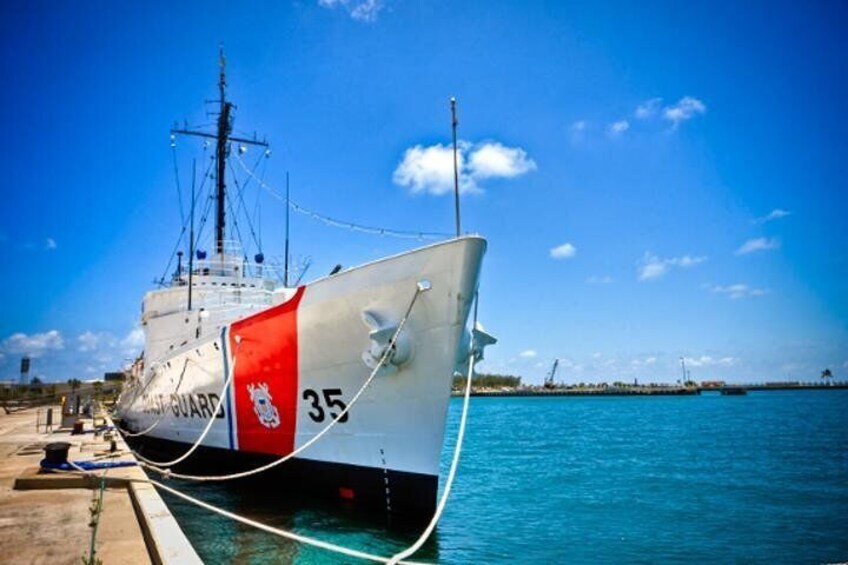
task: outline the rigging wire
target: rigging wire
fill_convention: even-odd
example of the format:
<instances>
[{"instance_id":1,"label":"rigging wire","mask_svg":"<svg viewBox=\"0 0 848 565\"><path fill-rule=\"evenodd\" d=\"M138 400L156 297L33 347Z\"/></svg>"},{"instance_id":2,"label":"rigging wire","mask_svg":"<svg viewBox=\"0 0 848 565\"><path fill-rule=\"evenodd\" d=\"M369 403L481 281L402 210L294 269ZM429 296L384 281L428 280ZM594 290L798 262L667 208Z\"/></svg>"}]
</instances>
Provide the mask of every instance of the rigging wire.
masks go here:
<instances>
[{"instance_id":1,"label":"rigging wire","mask_svg":"<svg viewBox=\"0 0 848 565\"><path fill-rule=\"evenodd\" d=\"M177 251L178 250L187 229L187 218L183 218L181 230L176 243L170 255L169 260L163 274L158 281L154 281L161 286L164 286L164 282L170 269ZM202 192L206 177L213 163L210 163L210 165L207 169L206 175L204 175L204 179L201 183L200 192Z\"/></svg>"},{"instance_id":2,"label":"rigging wire","mask_svg":"<svg viewBox=\"0 0 848 565\"><path fill-rule=\"evenodd\" d=\"M229 193L225 195L226 204L233 219L233 225L236 236L239 242L244 242L240 232L238 220L233 208ZM246 250L242 246L242 254L246 262L247 258Z\"/></svg>"},{"instance_id":3,"label":"rigging wire","mask_svg":"<svg viewBox=\"0 0 848 565\"><path fill-rule=\"evenodd\" d=\"M174 140L174 136L172 133L171 140L171 145L173 161L173 166L175 178L175 182L178 195L178 200L181 223L185 224L185 217L184 208L182 200L182 194L179 180L178 165L176 153L176 144Z\"/></svg>"},{"instance_id":4,"label":"rigging wire","mask_svg":"<svg viewBox=\"0 0 848 565\"><path fill-rule=\"evenodd\" d=\"M261 245L247 211L247 206L244 201L243 194L247 186L247 183L241 186L232 167L232 162L229 163L233 180L236 186L239 203L235 213L233 214L235 222L235 219L243 208L244 210L244 216L247 221L250 232L259 252L261 252ZM247 181L250 182L250 176Z\"/></svg>"},{"instance_id":5,"label":"rigging wire","mask_svg":"<svg viewBox=\"0 0 848 565\"><path fill-rule=\"evenodd\" d=\"M210 185L205 206L202 212L200 223L198 230L197 242L201 241L201 237L209 216L214 198L213 192L214 186ZM214 178L214 174L209 172L215 161L215 157L210 157L210 165L204 178L204 183L206 178ZM203 184L201 183L201 193Z\"/></svg>"},{"instance_id":6,"label":"rigging wire","mask_svg":"<svg viewBox=\"0 0 848 565\"><path fill-rule=\"evenodd\" d=\"M454 237L450 234L439 232L411 231L370 226L337 219L323 215L301 206L289 198L288 203L292 210L312 218L332 227L344 228L363 233L406 239L434 240ZM243 161L237 152L235 157L246 173L252 177L272 196L278 200L286 203L286 198L281 194L262 180L256 177Z\"/></svg>"}]
</instances>

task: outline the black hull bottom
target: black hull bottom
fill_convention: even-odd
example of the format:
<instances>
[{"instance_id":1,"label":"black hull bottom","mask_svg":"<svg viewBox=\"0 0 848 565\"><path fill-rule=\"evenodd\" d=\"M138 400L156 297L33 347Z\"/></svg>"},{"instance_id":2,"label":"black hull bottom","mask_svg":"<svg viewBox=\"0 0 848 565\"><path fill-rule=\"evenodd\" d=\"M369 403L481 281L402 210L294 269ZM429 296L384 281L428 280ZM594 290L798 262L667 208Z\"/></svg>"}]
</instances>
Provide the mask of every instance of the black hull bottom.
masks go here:
<instances>
[{"instance_id":1,"label":"black hull bottom","mask_svg":"<svg viewBox=\"0 0 848 565\"><path fill-rule=\"evenodd\" d=\"M438 482L438 476L303 459L293 459L262 473L227 483L294 493L299 496L308 495L327 500L335 500L345 506L372 512L384 513L417 522L429 519L435 511ZM221 475L251 470L276 460L277 456L232 451L218 448L200 447L183 462L172 468L175 472L202 475ZM125 438L132 448L151 460L169 461L182 455L190 448L187 444L149 437Z\"/></svg>"}]
</instances>

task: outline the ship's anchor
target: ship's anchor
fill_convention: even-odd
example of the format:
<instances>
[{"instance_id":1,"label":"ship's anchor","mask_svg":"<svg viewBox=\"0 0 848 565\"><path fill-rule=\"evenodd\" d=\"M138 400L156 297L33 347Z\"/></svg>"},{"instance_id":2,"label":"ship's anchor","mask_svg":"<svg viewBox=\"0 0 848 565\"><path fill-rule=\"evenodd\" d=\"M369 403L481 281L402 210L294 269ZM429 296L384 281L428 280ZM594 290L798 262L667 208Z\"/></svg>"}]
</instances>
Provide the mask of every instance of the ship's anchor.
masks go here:
<instances>
[{"instance_id":1,"label":"ship's anchor","mask_svg":"<svg viewBox=\"0 0 848 565\"><path fill-rule=\"evenodd\" d=\"M497 343L497 338L486 332L482 325L478 322L474 322L473 330L465 332L462 339L458 350L455 373L461 375L463 367L467 362L470 355L473 356L473 360L474 364L484 359L484 351L487 346Z\"/></svg>"},{"instance_id":2,"label":"ship's anchor","mask_svg":"<svg viewBox=\"0 0 848 565\"><path fill-rule=\"evenodd\" d=\"M401 330L393 345L390 343L400 323L392 323L374 311L367 310L362 312L363 321L371 330L369 334L370 342L369 347L362 354L362 359L366 366L372 369L376 368L388 348L392 347L381 371L384 375L395 372L400 367L411 360L414 352L412 342L406 330ZM428 280L424 279L417 283L418 292L425 292L431 289L431 284Z\"/></svg>"}]
</instances>

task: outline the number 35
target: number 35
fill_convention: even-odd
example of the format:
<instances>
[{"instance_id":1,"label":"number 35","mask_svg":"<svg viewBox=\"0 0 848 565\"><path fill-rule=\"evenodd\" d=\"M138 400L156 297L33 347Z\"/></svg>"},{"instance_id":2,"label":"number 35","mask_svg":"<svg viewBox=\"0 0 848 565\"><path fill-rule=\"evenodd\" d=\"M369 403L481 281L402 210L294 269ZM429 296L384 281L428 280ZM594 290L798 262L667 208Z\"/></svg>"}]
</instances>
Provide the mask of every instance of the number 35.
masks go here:
<instances>
[{"instance_id":1,"label":"number 35","mask_svg":"<svg viewBox=\"0 0 848 565\"><path fill-rule=\"evenodd\" d=\"M329 413L330 419L336 419L341 412L346 408L346 404L340 399L336 398L342 394L341 388L331 388L329 389L322 389L323 400ZM316 390L310 389L305 389L302 394L303 399L309 401L312 409L308 413L309 417L316 423L323 422L326 418L325 410L321 403L321 398ZM344 424L348 419L348 413L346 413L337 421ZM328 410L335 407L339 408L339 412Z\"/></svg>"}]
</instances>

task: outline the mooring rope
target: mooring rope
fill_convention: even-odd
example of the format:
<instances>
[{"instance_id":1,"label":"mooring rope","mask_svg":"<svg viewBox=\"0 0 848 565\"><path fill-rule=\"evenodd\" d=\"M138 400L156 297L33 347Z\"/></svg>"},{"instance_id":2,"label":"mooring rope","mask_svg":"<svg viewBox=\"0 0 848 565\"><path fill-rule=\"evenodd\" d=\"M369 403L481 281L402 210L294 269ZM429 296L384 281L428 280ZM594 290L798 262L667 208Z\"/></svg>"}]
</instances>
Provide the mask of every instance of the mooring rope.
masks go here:
<instances>
[{"instance_id":1,"label":"mooring rope","mask_svg":"<svg viewBox=\"0 0 848 565\"><path fill-rule=\"evenodd\" d=\"M475 357L473 338L473 332L469 352L468 370L461 417L456 442L449 472L443 492L431 521L413 545L396 554L388 561L389 565L395 565L419 550L433 532L441 517L447 502L457 470L463 443L468 412ZM475 314L475 326L476 324L476 312Z\"/></svg>"},{"instance_id":2,"label":"mooring rope","mask_svg":"<svg viewBox=\"0 0 848 565\"><path fill-rule=\"evenodd\" d=\"M133 433L122 429L119 427L116 428L123 437L139 437L147 434L157 427L167 414L167 411L163 409L162 413L151 426L142 431ZM172 394L176 394L182 384L188 364L192 360L187 356L177 384ZM151 381L159 374L154 374L150 379ZM137 397L133 400L133 404L137 398Z\"/></svg>"},{"instance_id":3,"label":"mooring rope","mask_svg":"<svg viewBox=\"0 0 848 565\"><path fill-rule=\"evenodd\" d=\"M402 560L418 551L430 536L439 522L447 503L456 474L463 444L470 402L471 387L475 357L473 338L472 334L468 362L468 370L463 400L462 412L451 464L442 495L432 518L428 525L416 541L406 549L388 558L352 549L271 526L231 512L197 499L152 479L129 479L130 482L151 484L186 501L225 517L281 537L348 556L393 565L401 563L415 563ZM221 476L202 477L177 474L150 464L141 463L144 467L158 471L165 476L200 481L227 480L245 477L265 471L290 459L310 446L327 432L342 418L346 415L388 359L419 295L425 288L419 284L406 312L376 367L350 402L328 425L301 447L287 455L267 465L247 472ZM211 419L203 434L186 454L170 464L175 464L185 458L199 446L211 426ZM224 387L214 414L216 414L234 372L235 360L234 356L233 365ZM71 462L73 468L86 475L93 475ZM145 459L135 453L141 460Z\"/></svg>"},{"instance_id":4,"label":"mooring rope","mask_svg":"<svg viewBox=\"0 0 848 565\"><path fill-rule=\"evenodd\" d=\"M265 524L215 506L186 494L153 479L117 478L130 483L152 485L197 506L246 525L252 526L272 534L305 544L357 558L383 563L387 563L389 558L355 550L342 546ZM83 469L69 460L68 463L72 470L50 468L45 470L54 473L98 478L95 472ZM402 564L417 565L426 565L418 562L403 561Z\"/></svg>"},{"instance_id":5,"label":"mooring rope","mask_svg":"<svg viewBox=\"0 0 848 565\"><path fill-rule=\"evenodd\" d=\"M450 469L443 492L431 521L416 541L406 549L389 558L356 550L272 526L223 509L193 497L153 479L128 479L129 482L152 485L197 506L246 525L260 529L268 533L294 541L352 557L391 565L407 563L421 565L416 563L403 560L418 551L432 533L441 517L447 502L456 473L462 448L467 420L475 355L472 338L469 354L468 369L460 423ZM76 471L51 470L55 472L78 473L89 476L95 475L68 461Z\"/></svg>"},{"instance_id":6,"label":"mooring rope","mask_svg":"<svg viewBox=\"0 0 848 565\"><path fill-rule=\"evenodd\" d=\"M183 461L187 458L198 448L209 432L223 403L226 393L233 376L237 359L234 352L229 374L223 386L216 405L202 433L187 452L173 461L160 462L149 459L141 455L135 451L132 452L142 461L142 465L155 469L162 473L166 473L165 467L170 467ZM240 338L237 334L235 338L237 345L240 345Z\"/></svg>"},{"instance_id":7,"label":"mooring rope","mask_svg":"<svg viewBox=\"0 0 848 565\"><path fill-rule=\"evenodd\" d=\"M246 525L251 526L277 536L322 549L360 559L393 565L398 564L422 565L418 562L405 561L403 560L418 551L432 533L442 515L454 481L463 444L468 412L474 361L473 341L469 355L469 364L460 423L450 469L443 492L431 521L413 545L389 558L353 549L272 526L223 509L193 497L153 479L127 479L131 483L150 484L199 507ZM54 469L53 472L78 473L89 476L95 475L68 461L76 471L63 471Z\"/></svg>"},{"instance_id":8,"label":"mooring rope","mask_svg":"<svg viewBox=\"0 0 848 565\"><path fill-rule=\"evenodd\" d=\"M419 284L407 309L378 363L363 384L342 411L319 432L298 448L288 454L260 467L247 471L225 475L192 475L177 473L158 467L154 464L147 464L146 460L142 461L142 466L162 474L168 477L204 482L233 480L247 477L264 472L284 463L297 456L310 447L333 428L337 422L344 418L373 380L379 371L391 356L400 333L407 321L418 297L426 289Z\"/></svg>"},{"instance_id":9,"label":"mooring rope","mask_svg":"<svg viewBox=\"0 0 848 565\"><path fill-rule=\"evenodd\" d=\"M352 557L383 563L391 562L389 558L376 555L352 549L346 547L271 526L234 513L215 506L190 496L175 489L165 485L160 482L150 479L149 483L193 504L246 525L254 527L275 535Z\"/></svg>"}]
</instances>

